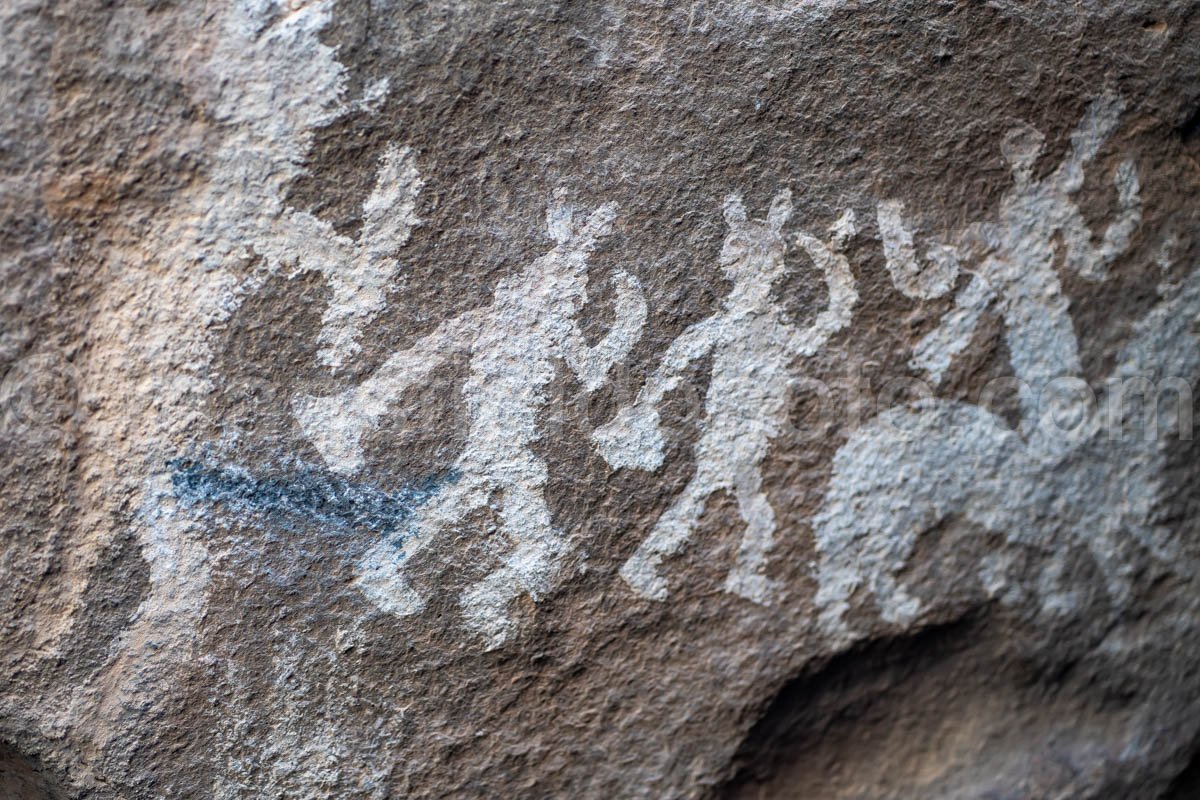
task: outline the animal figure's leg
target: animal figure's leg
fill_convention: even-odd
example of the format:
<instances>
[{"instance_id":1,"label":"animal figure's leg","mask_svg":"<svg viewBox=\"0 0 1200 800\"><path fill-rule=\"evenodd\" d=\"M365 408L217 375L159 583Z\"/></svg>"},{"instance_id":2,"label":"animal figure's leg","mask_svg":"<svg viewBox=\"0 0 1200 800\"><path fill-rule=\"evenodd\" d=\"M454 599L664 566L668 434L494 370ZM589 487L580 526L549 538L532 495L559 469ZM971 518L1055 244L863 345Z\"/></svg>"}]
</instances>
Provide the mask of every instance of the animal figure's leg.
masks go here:
<instances>
[{"instance_id":1,"label":"animal figure's leg","mask_svg":"<svg viewBox=\"0 0 1200 800\"><path fill-rule=\"evenodd\" d=\"M426 600L410 583L405 574L405 563L433 540L437 533L455 524L471 511L487 503L489 485L485 480L468 475L449 485L423 505L409 522L402 536L382 539L370 548L359 561L356 585L380 610L400 616L416 614L423 610Z\"/></svg>"},{"instance_id":2,"label":"animal figure's leg","mask_svg":"<svg viewBox=\"0 0 1200 800\"><path fill-rule=\"evenodd\" d=\"M965 513L972 497L1002 483L1014 458L1024 450L1024 443L991 414L973 406L930 400L915 406L893 408L856 431L835 456L829 488L812 525L819 554L817 605L820 610L820 626L826 634L844 636L850 633L844 618L853 596L862 590L874 596L884 621L909 622L920 610L920 605L895 578L905 567L920 536L954 513Z\"/></svg>"},{"instance_id":3,"label":"animal figure's leg","mask_svg":"<svg viewBox=\"0 0 1200 800\"><path fill-rule=\"evenodd\" d=\"M505 474L516 474L516 479L504 486L502 519L504 531L514 540L515 546L502 565L464 594L462 601L463 610L468 624L487 638L489 649L499 646L508 638L514 626L508 614L508 603L522 592L528 592L535 600L546 590L550 577L566 551L566 543L561 534L553 528L551 516L543 495L546 473L545 465L530 453L524 465Z\"/></svg>"},{"instance_id":4,"label":"animal figure's leg","mask_svg":"<svg viewBox=\"0 0 1200 800\"><path fill-rule=\"evenodd\" d=\"M735 563L728 575L725 584L725 590L760 604L768 604L777 587L764 574L768 559L768 554L773 546L776 523L774 512L766 496L761 489L761 473L757 467L746 471L737 481L735 491L740 513L746 525Z\"/></svg>"},{"instance_id":5,"label":"animal figure's leg","mask_svg":"<svg viewBox=\"0 0 1200 800\"><path fill-rule=\"evenodd\" d=\"M649 599L665 600L668 594L667 582L660 572L660 565L663 558L678 551L691 537L696 524L704 509L707 497L720 488L725 488L711 478L703 463L697 466L697 473L668 509L658 520L651 533L621 568L620 575L635 592Z\"/></svg>"}]
</instances>

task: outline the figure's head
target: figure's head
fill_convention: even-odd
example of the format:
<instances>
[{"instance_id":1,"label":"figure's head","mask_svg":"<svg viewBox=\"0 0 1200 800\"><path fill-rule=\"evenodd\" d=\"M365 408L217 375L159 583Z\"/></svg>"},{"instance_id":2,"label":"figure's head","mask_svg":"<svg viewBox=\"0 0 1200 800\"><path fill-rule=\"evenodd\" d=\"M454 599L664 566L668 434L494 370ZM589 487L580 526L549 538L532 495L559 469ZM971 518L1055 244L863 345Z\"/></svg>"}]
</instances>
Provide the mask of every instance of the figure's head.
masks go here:
<instances>
[{"instance_id":1,"label":"figure's head","mask_svg":"<svg viewBox=\"0 0 1200 800\"><path fill-rule=\"evenodd\" d=\"M1006 134L1001 144L1002 155L1009 164L1015 180L1019 184L1028 183L1031 179L1034 167L1043 147L1044 137L1036 128L1026 123L1021 123Z\"/></svg>"},{"instance_id":2,"label":"figure's head","mask_svg":"<svg viewBox=\"0 0 1200 800\"><path fill-rule=\"evenodd\" d=\"M728 277L734 281L747 276L762 276L769 269L782 270L786 244L781 230L792 214L791 191L783 188L773 199L766 220L749 220L741 196L733 193L726 197L724 205L724 217L729 229L720 254L719 263Z\"/></svg>"}]
</instances>

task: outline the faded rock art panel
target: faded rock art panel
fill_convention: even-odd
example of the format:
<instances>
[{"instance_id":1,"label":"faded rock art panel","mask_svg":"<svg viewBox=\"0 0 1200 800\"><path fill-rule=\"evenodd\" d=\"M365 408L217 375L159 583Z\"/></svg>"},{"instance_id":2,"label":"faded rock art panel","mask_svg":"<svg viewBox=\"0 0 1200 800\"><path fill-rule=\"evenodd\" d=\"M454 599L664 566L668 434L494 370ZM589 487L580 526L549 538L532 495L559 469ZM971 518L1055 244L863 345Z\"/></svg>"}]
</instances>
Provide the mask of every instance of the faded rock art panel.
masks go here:
<instances>
[{"instance_id":1,"label":"faded rock art panel","mask_svg":"<svg viewBox=\"0 0 1200 800\"><path fill-rule=\"evenodd\" d=\"M1028 125L1011 130L1000 147L1011 168L1014 185L1002 200L995 219L977 223L962 233L962 248L981 257L981 262L971 270L974 279L957 299L956 308L945 321L918 344L911 363L938 383L952 358L966 346L982 312L993 305L1007 321L1005 330L1018 379L1023 383L1021 402L1027 414L1049 380L1080 374L1078 349L1062 291L1053 264L1060 247L1065 268L1091 281L1103 280L1108 265L1128 248L1130 237L1142 218L1136 170L1130 159L1121 164L1113 176L1120 211L1097 244L1072 196L1083 187L1083 171L1118 124L1124 101L1109 94L1093 102L1072 136L1071 152L1051 175L1036 181L1032 173L1042 149L1043 135ZM1033 420L1022 423L1029 434Z\"/></svg>"},{"instance_id":2,"label":"faded rock art panel","mask_svg":"<svg viewBox=\"0 0 1200 800\"><path fill-rule=\"evenodd\" d=\"M47 793L75 797L760 797L804 786L820 798L1160 796L1195 757L1197 714L1196 463L1189 442L1143 436L1154 406L1160 432L1189 429L1198 372L1196 16L1185 2L923 4L717 0L709 3L254 0L196 4L15 1L4 9L3 95L25 105L0 129L0 271L7 276L0 347L5 523L0 555L0 796L8 767L45 769ZM895 377L939 396L869 417L834 402L844 376L875 388ZM993 415L987 390L1011 376L1027 391Z\"/></svg>"}]
</instances>

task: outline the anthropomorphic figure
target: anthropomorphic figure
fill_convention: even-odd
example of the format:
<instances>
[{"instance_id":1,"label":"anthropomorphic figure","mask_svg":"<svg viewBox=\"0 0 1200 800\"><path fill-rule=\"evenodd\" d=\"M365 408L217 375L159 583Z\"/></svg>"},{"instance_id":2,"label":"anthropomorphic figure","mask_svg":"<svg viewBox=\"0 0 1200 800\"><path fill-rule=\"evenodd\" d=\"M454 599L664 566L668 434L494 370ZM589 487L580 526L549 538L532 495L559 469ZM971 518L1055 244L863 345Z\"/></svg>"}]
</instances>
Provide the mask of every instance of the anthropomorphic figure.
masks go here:
<instances>
[{"instance_id":1,"label":"anthropomorphic figure","mask_svg":"<svg viewBox=\"0 0 1200 800\"><path fill-rule=\"evenodd\" d=\"M543 494L548 478L545 462L531 449L538 436L537 419L546 402L544 390L554 377L556 359L563 359L588 391L602 386L612 365L626 356L645 325L646 307L636 280L624 272L616 274L615 323L606 338L588 347L575 319L586 305L588 257L600 239L610 234L617 208L610 203L581 215L559 191L547 214L547 228L555 246L520 273L500 281L490 305L449 320L408 348L393 355L365 382L333 397L296 397L293 410L305 433L333 470L350 475L362 466L361 438L405 388L422 379L454 352L469 355L470 374L462 388L470 421L466 445L452 469L457 477L419 510L401 536L377 542L359 563L358 586L378 607L401 616L420 612L426 601L406 577L406 560L473 511L486 505L494 493L501 494L503 533L514 545L504 563L460 599L467 622L496 646L512 631L506 605L520 593L541 596L567 549L563 535L554 526Z\"/></svg>"},{"instance_id":2,"label":"anthropomorphic figure","mask_svg":"<svg viewBox=\"0 0 1200 800\"><path fill-rule=\"evenodd\" d=\"M1126 591L1130 547L1142 547L1160 557L1167 551L1146 515L1154 492L1155 445L1114 444L1097 432L1088 392L1074 392L1068 400L1053 396L1055 388L1083 388L1077 338L1055 267L1061 244L1064 267L1096 280L1125 248L1141 217L1136 171L1128 159L1115 172L1119 212L1097 246L1071 196L1081 188L1084 169L1117 125L1122 103L1107 95L1091 105L1073 135L1071 149L1056 171L1039 181L1032 174L1043 137L1027 126L1011 131L1002 145L1015 179L992 220L972 225L962 237L964 249L976 251L981 263L940 326L918 344L912 363L936 382L968 343L981 313L993 307L1003 316L1022 416L1017 431L980 406L934 399L890 410L853 433L835 457L829 488L814 525L820 559L817 602L826 631L846 633L844 618L852 594L865 588L878 599L883 618L906 623L920 612L920 603L897 582L922 534L957 514L1018 544L1054 549L1082 544L1088 547L1106 576L1114 601ZM1138 356L1149 370L1165 363L1149 331ZM1174 330L1175 342L1163 348L1186 346L1186 335ZM1048 607L1059 601L1049 587L1044 601ZM1114 406L1107 415L1119 417L1123 410ZM1118 372L1136 367L1121 361ZM1058 580L1048 575L1047 588Z\"/></svg>"},{"instance_id":3,"label":"anthropomorphic figure","mask_svg":"<svg viewBox=\"0 0 1200 800\"><path fill-rule=\"evenodd\" d=\"M593 434L600 452L612 466L655 470L662 464L664 444L657 409L664 395L676 388L689 364L712 353L712 369L701 436L695 447L696 472L619 574L640 595L659 600L667 598L668 586L659 566L664 557L676 552L689 540L710 495L723 490L733 492L746 527L736 559L725 583L726 590L761 604L770 601L774 587L764 573L776 526L774 512L762 487L761 465L772 441L786 425L791 365L796 358L813 355L834 333L848 325L857 296L849 264L839 248L854 233L852 213L844 216L835 227L832 247L803 232L796 239L825 277L830 301L809 326L799 329L790 324L771 295L774 283L784 274L787 245L783 228L792 213L791 193L785 189L774 198L766 220L750 220L738 194L726 198L724 212L729 231L720 254L720 265L734 285L717 313L690 327L674 341L632 405L621 410L613 420Z\"/></svg>"},{"instance_id":4,"label":"anthropomorphic figure","mask_svg":"<svg viewBox=\"0 0 1200 800\"><path fill-rule=\"evenodd\" d=\"M1137 174L1132 161L1123 161L1114 174L1119 210L1098 246L1073 197L1083 185L1083 168L1091 161L1117 125L1124 103L1109 94L1092 103L1073 135L1071 149L1055 171L1039 181L1032 176L1043 145L1043 135L1029 126L1016 127L1005 137L1001 149L1012 170L1014 185L1004 196L993 219L970 226L961 237L964 249L983 255L973 277L942 324L917 345L912 363L939 383L951 360L966 347L982 313L991 306L1003 316L1013 370L1020 384L1021 434L1035 438L1044 414L1043 395L1053 380L1082 375L1077 340L1054 262L1061 248L1065 268L1091 280L1104 279L1109 263L1128 248L1131 235L1142 219Z\"/></svg>"}]
</instances>

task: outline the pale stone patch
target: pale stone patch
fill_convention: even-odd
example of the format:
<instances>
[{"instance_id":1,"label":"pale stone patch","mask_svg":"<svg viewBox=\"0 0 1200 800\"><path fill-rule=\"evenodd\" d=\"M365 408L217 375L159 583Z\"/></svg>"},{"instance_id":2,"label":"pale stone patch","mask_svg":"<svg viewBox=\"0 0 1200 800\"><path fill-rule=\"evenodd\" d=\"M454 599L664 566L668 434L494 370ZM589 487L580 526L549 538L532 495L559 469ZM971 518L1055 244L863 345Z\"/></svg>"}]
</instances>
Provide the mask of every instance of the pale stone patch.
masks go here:
<instances>
[{"instance_id":1,"label":"pale stone patch","mask_svg":"<svg viewBox=\"0 0 1200 800\"><path fill-rule=\"evenodd\" d=\"M353 797L373 800L389 798L388 779L393 767L387 753L377 748L359 749L364 732L354 721L357 699L340 681L339 653L316 639L288 632L272 636L270 657L249 670L245 665L231 664L234 696L225 701L247 710L244 714L223 716L218 723L220 745L230 753L224 770L217 773L210 789L213 800L237 800L246 796L246 787L253 785L258 796L322 800L332 784L353 787ZM406 723L405 707L373 710L371 733L395 736ZM261 679L261 670L270 675L269 703L255 703L255 682Z\"/></svg>"}]
</instances>

